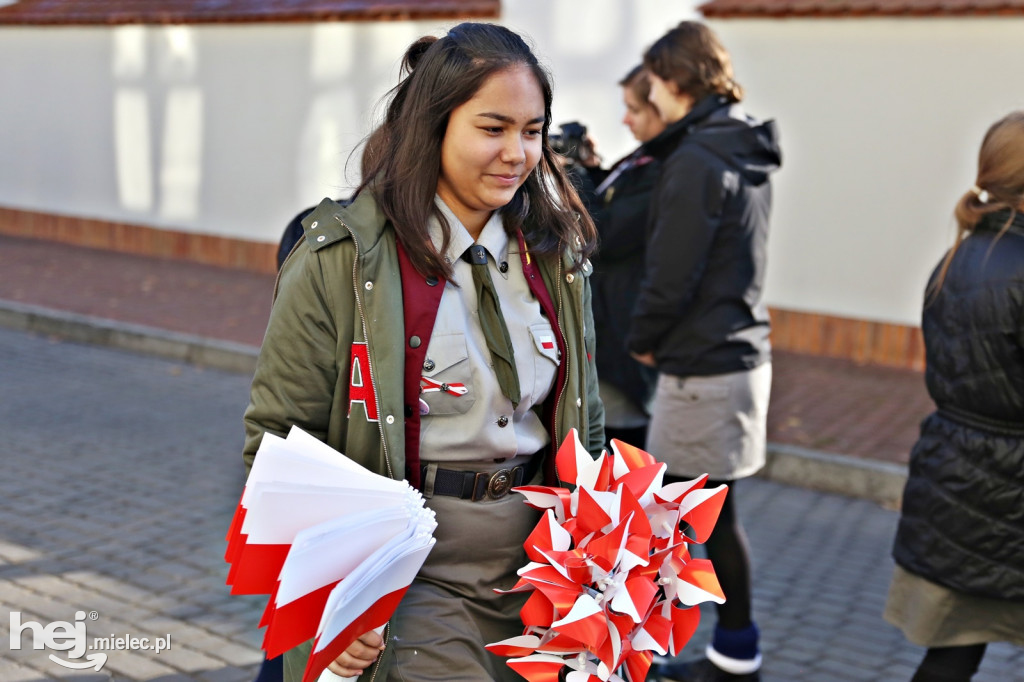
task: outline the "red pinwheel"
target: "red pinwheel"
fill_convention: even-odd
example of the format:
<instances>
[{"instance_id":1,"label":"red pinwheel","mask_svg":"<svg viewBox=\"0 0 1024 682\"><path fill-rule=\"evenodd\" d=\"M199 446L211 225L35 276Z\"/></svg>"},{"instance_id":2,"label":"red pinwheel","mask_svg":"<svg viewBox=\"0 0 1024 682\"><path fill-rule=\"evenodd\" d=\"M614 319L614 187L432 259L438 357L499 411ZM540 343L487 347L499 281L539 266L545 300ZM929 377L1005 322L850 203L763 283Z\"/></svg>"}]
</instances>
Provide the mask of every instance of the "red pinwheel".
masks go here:
<instances>
[{"instance_id":1,"label":"red pinwheel","mask_svg":"<svg viewBox=\"0 0 1024 682\"><path fill-rule=\"evenodd\" d=\"M573 431L558 448L555 461L559 479L572 488L529 486L516 488L528 504L546 512L524 544L530 562L518 571L519 581L509 592L531 592L521 612L525 632L520 636L487 645L490 652L510 658L507 664L530 682L557 682L564 667L569 669L566 682L641 682L646 676L655 653L675 656L692 636L699 621L698 603L725 601L710 561L690 557L689 545L706 541L717 521L728 486L705 489L706 475L691 481L662 485L665 466L641 449L613 439L612 450L593 460Z\"/></svg>"}]
</instances>

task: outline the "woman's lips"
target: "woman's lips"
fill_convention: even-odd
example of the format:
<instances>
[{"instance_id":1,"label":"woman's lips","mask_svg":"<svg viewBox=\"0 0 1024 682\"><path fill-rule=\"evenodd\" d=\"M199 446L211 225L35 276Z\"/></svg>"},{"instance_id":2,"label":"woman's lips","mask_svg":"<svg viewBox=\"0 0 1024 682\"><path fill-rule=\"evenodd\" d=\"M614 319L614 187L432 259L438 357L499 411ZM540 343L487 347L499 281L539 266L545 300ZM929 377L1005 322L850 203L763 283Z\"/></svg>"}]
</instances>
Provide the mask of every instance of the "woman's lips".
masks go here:
<instances>
[{"instance_id":1,"label":"woman's lips","mask_svg":"<svg viewBox=\"0 0 1024 682\"><path fill-rule=\"evenodd\" d=\"M520 179L518 174L509 175L505 174L492 174L491 177L494 178L497 183L502 186L511 187L517 185Z\"/></svg>"}]
</instances>

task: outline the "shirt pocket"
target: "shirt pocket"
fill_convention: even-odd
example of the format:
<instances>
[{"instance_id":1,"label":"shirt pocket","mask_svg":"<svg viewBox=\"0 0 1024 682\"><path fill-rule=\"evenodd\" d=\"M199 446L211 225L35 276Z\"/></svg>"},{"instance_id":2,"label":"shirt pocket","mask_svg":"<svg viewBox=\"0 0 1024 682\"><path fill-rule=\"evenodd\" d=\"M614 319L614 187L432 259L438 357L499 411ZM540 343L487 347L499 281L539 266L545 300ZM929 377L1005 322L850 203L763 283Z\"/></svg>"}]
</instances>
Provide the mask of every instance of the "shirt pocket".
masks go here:
<instances>
[{"instance_id":1,"label":"shirt pocket","mask_svg":"<svg viewBox=\"0 0 1024 682\"><path fill-rule=\"evenodd\" d=\"M475 393L471 385L472 373L468 356L465 333L452 333L432 336L422 369L420 398L428 409L426 414L432 416L441 415L464 414L470 409L475 401Z\"/></svg>"},{"instance_id":2,"label":"shirt pocket","mask_svg":"<svg viewBox=\"0 0 1024 682\"><path fill-rule=\"evenodd\" d=\"M550 323L543 322L530 325L529 332L536 351L534 355L534 372L533 403L539 403L544 401L553 386L560 361L560 354L555 334Z\"/></svg>"}]
</instances>

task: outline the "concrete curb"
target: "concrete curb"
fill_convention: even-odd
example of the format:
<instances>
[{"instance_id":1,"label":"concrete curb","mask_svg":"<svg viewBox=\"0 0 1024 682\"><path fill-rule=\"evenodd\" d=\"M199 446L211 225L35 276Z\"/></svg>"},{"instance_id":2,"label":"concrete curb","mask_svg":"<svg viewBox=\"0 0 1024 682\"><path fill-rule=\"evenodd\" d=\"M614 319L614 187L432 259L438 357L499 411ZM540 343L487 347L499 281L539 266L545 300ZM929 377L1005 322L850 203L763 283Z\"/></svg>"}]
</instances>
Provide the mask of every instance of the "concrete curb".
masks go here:
<instances>
[{"instance_id":1,"label":"concrete curb","mask_svg":"<svg viewBox=\"0 0 1024 682\"><path fill-rule=\"evenodd\" d=\"M59 337L78 342L110 347L228 371L252 374L260 348L252 346L173 332L157 328L83 315L42 307L0 300L0 326ZM817 451L791 445L768 443L767 464L758 476L789 485L872 500L888 508L898 509L906 476L906 466Z\"/></svg>"},{"instance_id":2,"label":"concrete curb","mask_svg":"<svg viewBox=\"0 0 1024 682\"><path fill-rule=\"evenodd\" d=\"M216 340L149 327L9 301L0 301L0 326L47 335L54 335L72 341L115 348L227 371L252 374L260 348L245 344Z\"/></svg>"},{"instance_id":3,"label":"concrete curb","mask_svg":"<svg viewBox=\"0 0 1024 682\"><path fill-rule=\"evenodd\" d=\"M858 458L845 455L826 453L786 444L768 443L767 464L758 475L763 478L799 487L871 500L889 509L899 509L901 498L907 475L907 465Z\"/></svg>"}]
</instances>

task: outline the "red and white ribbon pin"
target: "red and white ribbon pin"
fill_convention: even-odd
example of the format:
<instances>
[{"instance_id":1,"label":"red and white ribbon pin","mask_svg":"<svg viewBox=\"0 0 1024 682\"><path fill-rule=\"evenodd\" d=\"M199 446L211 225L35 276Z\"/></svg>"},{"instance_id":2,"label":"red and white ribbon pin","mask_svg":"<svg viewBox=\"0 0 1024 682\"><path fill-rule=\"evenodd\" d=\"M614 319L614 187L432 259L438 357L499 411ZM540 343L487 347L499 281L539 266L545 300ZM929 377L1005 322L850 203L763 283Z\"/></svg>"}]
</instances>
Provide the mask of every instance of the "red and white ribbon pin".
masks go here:
<instances>
[{"instance_id":1,"label":"red and white ribbon pin","mask_svg":"<svg viewBox=\"0 0 1024 682\"><path fill-rule=\"evenodd\" d=\"M421 377L421 393L438 392L444 392L456 396L461 396L466 394L468 390L464 384L460 383L444 383L436 381L427 377Z\"/></svg>"}]
</instances>

